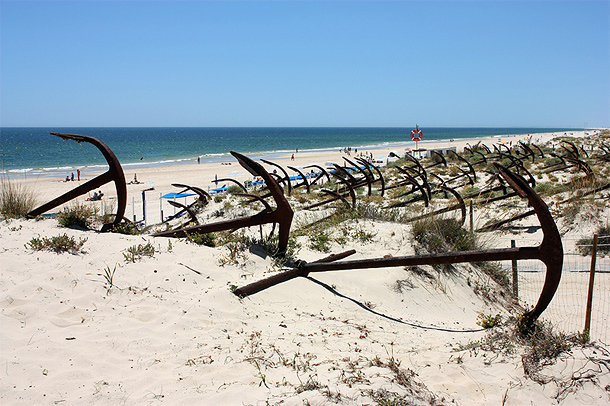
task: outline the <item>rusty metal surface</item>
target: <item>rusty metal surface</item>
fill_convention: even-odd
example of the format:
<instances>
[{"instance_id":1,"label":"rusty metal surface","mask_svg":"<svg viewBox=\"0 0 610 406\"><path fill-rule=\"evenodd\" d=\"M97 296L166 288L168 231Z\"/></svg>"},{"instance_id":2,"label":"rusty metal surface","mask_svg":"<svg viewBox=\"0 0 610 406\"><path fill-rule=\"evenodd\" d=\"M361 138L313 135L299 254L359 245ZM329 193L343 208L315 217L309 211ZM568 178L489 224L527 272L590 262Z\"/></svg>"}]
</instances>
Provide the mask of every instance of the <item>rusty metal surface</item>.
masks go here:
<instances>
[{"instance_id":1,"label":"rusty metal surface","mask_svg":"<svg viewBox=\"0 0 610 406\"><path fill-rule=\"evenodd\" d=\"M309 274L301 267L297 267L276 274L268 278L263 279L245 286L240 287L233 291L234 294L240 297L244 297L258 292L272 286L295 278L299 276L305 277ZM347 257L354 254L356 251L352 249L338 254L333 254L327 257L321 259L313 263L324 263L336 261Z\"/></svg>"},{"instance_id":2,"label":"rusty metal surface","mask_svg":"<svg viewBox=\"0 0 610 406\"><path fill-rule=\"evenodd\" d=\"M455 210L460 209L461 213L461 217L460 224L462 227L465 222L466 218L466 208L465 203L463 199L459 193L454 189L443 185L439 185L439 189L440 189L446 193L451 193L455 197L458 202L457 204L445 207L432 212L420 215L406 220L406 222L410 222L420 220L426 218L432 217Z\"/></svg>"},{"instance_id":3,"label":"rusty metal surface","mask_svg":"<svg viewBox=\"0 0 610 406\"><path fill-rule=\"evenodd\" d=\"M240 189L246 193L247 193L247 190L243 183L232 178L219 178L221 179L216 179L210 182L215 182L213 183L220 182L231 182L237 185Z\"/></svg>"},{"instance_id":4,"label":"rusty metal surface","mask_svg":"<svg viewBox=\"0 0 610 406\"><path fill-rule=\"evenodd\" d=\"M288 191L288 195L290 196L291 195L292 187L290 180L290 178L288 174L284 168L278 164L268 160L262 159L261 160L261 161L273 167L280 169L284 176L283 178L279 176L278 177L279 182L281 183L285 183L287 185Z\"/></svg>"},{"instance_id":5,"label":"rusty metal surface","mask_svg":"<svg viewBox=\"0 0 610 406\"><path fill-rule=\"evenodd\" d=\"M295 167L290 166L286 166L290 169L298 173L302 180L302 183L296 185L292 188L298 188L304 185L306 187L306 191L309 195L310 191L310 186L307 177L302 171Z\"/></svg>"},{"instance_id":6,"label":"rusty metal surface","mask_svg":"<svg viewBox=\"0 0 610 406\"><path fill-rule=\"evenodd\" d=\"M167 220L166 221L179 217L184 212L188 213L190 217L190 221L196 223L194 224L199 224L196 214L192 209L192 205L187 206L180 203L169 200L167 201L170 205L181 209L178 213Z\"/></svg>"},{"instance_id":7,"label":"rusty metal surface","mask_svg":"<svg viewBox=\"0 0 610 406\"><path fill-rule=\"evenodd\" d=\"M104 224L101 231L107 231L122 221L125 213L127 198L127 191L125 177L121 166L115 155L105 143L93 137L82 135L58 133L53 132L49 134L68 140L73 140L79 143L84 142L90 143L100 150L109 165L108 171L92 179L64 194L33 210L26 215L29 217L35 217L90 191L96 189L109 182L114 182L117 194L117 211L113 223Z\"/></svg>"},{"instance_id":8,"label":"rusty metal surface","mask_svg":"<svg viewBox=\"0 0 610 406\"><path fill-rule=\"evenodd\" d=\"M559 232L546 204L533 190L522 177L511 172L500 164L495 163L496 168L518 195L527 199L538 217L544 236L540 245L535 247L519 247L444 253L415 256L407 256L321 263L305 263L284 273L292 278L314 272L363 269L402 266L449 264L472 262L519 260L528 259L536 259L541 261L546 265L547 269L544 285L537 303L534 309L524 314L520 322L520 328L524 331L528 331L534 322L547 307L556 292L561 277L563 262L563 248ZM242 296L270 287L286 279L278 277L272 280L266 279L247 286L257 285L257 289L238 288L235 293Z\"/></svg>"},{"instance_id":9,"label":"rusty metal surface","mask_svg":"<svg viewBox=\"0 0 610 406\"><path fill-rule=\"evenodd\" d=\"M243 155L233 151L230 152L246 170L254 176L260 176L265 182L269 191L275 202L276 206L275 210L270 212L267 208L261 212L251 216L208 224L167 231L154 234L154 236L171 237L184 237L188 234L205 233L229 230L258 225L273 223L279 224L278 243L278 249L279 253L284 253L287 248L289 234L293 216L293 211L285 197L282 189L272 176L258 163Z\"/></svg>"},{"instance_id":10,"label":"rusty metal surface","mask_svg":"<svg viewBox=\"0 0 610 406\"><path fill-rule=\"evenodd\" d=\"M183 193L189 190L190 190L194 192L199 195L199 198L202 203L202 204L206 204L210 199L211 201L211 197L207 192L202 189L198 187L187 185L185 184L173 183L172 186L182 188L184 189L178 193Z\"/></svg>"}]
</instances>

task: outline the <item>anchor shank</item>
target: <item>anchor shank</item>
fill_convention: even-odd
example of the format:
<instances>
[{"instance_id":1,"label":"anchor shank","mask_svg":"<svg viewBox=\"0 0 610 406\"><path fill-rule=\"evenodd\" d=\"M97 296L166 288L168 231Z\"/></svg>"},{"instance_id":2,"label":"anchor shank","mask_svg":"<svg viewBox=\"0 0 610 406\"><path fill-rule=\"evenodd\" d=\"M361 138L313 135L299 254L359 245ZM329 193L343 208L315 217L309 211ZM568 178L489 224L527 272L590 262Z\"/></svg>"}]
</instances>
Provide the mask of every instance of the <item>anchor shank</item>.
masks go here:
<instances>
[{"instance_id":1,"label":"anchor shank","mask_svg":"<svg viewBox=\"0 0 610 406\"><path fill-rule=\"evenodd\" d=\"M492 261L534 259L540 259L540 252L538 247L518 247L512 248L455 252L417 256L410 256L357 260L328 263L310 263L303 265L302 269L306 272L317 272L347 270L401 266L406 266L429 265Z\"/></svg>"},{"instance_id":2,"label":"anchor shank","mask_svg":"<svg viewBox=\"0 0 610 406\"><path fill-rule=\"evenodd\" d=\"M103 185L113 180L113 177L109 171L98 176L54 199L28 213L28 217L36 217L54 208L71 200Z\"/></svg>"}]
</instances>

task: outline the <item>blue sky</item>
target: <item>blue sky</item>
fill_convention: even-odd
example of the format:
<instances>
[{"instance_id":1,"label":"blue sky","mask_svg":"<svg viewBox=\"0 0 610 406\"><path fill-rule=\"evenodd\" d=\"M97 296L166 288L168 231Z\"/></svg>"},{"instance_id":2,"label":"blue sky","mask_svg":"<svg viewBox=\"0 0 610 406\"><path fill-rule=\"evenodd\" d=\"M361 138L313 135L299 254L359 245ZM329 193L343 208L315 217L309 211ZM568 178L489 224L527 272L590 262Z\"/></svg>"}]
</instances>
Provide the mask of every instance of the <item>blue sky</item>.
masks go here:
<instances>
[{"instance_id":1,"label":"blue sky","mask_svg":"<svg viewBox=\"0 0 610 406\"><path fill-rule=\"evenodd\" d=\"M363 126L400 127L422 126L491 127L610 127L610 1L600 1L289 1L285 2L155 1L0 1L0 126Z\"/></svg>"}]
</instances>

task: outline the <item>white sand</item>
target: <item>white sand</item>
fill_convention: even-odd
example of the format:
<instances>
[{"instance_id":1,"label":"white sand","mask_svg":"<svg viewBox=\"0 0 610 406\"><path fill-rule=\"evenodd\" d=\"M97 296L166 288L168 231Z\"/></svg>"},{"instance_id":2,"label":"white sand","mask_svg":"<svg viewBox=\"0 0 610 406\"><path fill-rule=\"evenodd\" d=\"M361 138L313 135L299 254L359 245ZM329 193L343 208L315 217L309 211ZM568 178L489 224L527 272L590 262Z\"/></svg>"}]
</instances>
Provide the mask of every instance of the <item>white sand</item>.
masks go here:
<instances>
[{"instance_id":1,"label":"white sand","mask_svg":"<svg viewBox=\"0 0 610 406\"><path fill-rule=\"evenodd\" d=\"M524 377L520 354L494 356L482 353L452 350L456 346L483 338L476 321L478 313L494 314L507 311L475 294L466 279L496 289L469 267L461 267L457 276L438 275L430 280L397 268L313 274L312 279L298 278L240 300L229 291L232 285L241 286L274 273L271 261L246 252L237 265L225 264L229 249L204 247L173 239L138 236L130 236L60 228L53 219L4 221L0 225L0 291L1 324L0 403L4 405L62 404L71 405L164 404L232 405L375 404L370 391L408 392L389 366L392 360L404 371L412 370L422 398L435 396L435 404L484 405L552 405L561 389L553 382L543 386ZM142 190L154 186L156 194L179 191L169 185L177 181L201 187L242 167L235 162L231 165L186 165L139 170L138 177L145 184L128 186L129 200L141 198ZM356 248L353 259L414 254L407 226L366 220L352 225L376 234L370 244L350 239L344 248L334 243L331 253ZM566 394L562 404L606 405L610 402L608 370L599 375L597 385L583 379L581 388ZM542 373L563 381L594 366L587 357L604 355L589 348L561 356L558 364L545 368ZM31 250L25 246L33 237L64 234L87 240L80 255ZM28 181L44 201L54 197L76 185L41 178ZM288 156L276 161L282 165L306 165L313 162L342 161L340 152L323 154L298 152L293 163ZM122 255L128 247L149 242L158 250L154 256L131 264ZM326 255L307 248L307 237L301 237L302 249L297 256L310 262ZM116 268L113 288L106 289L103 272ZM103 187L106 197L113 197L112 186ZM506 246L506 237L501 238L498 246Z\"/></svg>"}]
</instances>

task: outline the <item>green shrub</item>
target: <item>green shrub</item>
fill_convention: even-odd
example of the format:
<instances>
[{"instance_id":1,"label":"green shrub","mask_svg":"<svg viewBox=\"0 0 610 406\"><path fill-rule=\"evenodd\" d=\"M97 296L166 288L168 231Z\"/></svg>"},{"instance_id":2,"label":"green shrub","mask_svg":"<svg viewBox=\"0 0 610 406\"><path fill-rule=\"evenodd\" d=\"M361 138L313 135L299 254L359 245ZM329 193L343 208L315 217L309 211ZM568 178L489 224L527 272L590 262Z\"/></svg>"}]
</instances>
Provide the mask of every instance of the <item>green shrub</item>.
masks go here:
<instances>
[{"instance_id":1,"label":"green shrub","mask_svg":"<svg viewBox=\"0 0 610 406\"><path fill-rule=\"evenodd\" d=\"M210 247L216 247L216 238L215 234L211 233L198 233L192 234L186 233L187 240L198 245L202 245Z\"/></svg>"},{"instance_id":2,"label":"green shrub","mask_svg":"<svg viewBox=\"0 0 610 406\"><path fill-rule=\"evenodd\" d=\"M116 233L128 235L136 235L141 234L141 233L133 222L122 222L111 227L110 230L111 232Z\"/></svg>"},{"instance_id":3,"label":"green shrub","mask_svg":"<svg viewBox=\"0 0 610 406\"><path fill-rule=\"evenodd\" d=\"M23 217L37 206L37 200L33 191L22 185L5 178L2 178L0 183L1 187L0 196L0 212L3 218L16 218Z\"/></svg>"},{"instance_id":4,"label":"green shrub","mask_svg":"<svg viewBox=\"0 0 610 406\"><path fill-rule=\"evenodd\" d=\"M86 229L91 225L97 213L97 211L92 207L82 204L77 204L64 208L57 216L59 224L65 227L70 227L75 226Z\"/></svg>"},{"instance_id":5,"label":"green shrub","mask_svg":"<svg viewBox=\"0 0 610 406\"><path fill-rule=\"evenodd\" d=\"M309 248L322 252L329 252L331 247L330 248L330 243L331 239L328 233L324 231L323 231L309 235L309 241L310 239Z\"/></svg>"},{"instance_id":6,"label":"green shrub","mask_svg":"<svg viewBox=\"0 0 610 406\"><path fill-rule=\"evenodd\" d=\"M440 253L454 251L458 251L473 250L479 248L479 244L475 235L471 234L468 230L464 229L458 220L451 218L432 217L413 222L412 230L412 234L415 240L419 243L430 253Z\"/></svg>"},{"instance_id":7,"label":"green shrub","mask_svg":"<svg viewBox=\"0 0 610 406\"><path fill-rule=\"evenodd\" d=\"M135 262L145 256L153 257L155 253L155 249L153 245L149 242L145 244L140 244L129 247L123 255L126 261Z\"/></svg>"},{"instance_id":8,"label":"green shrub","mask_svg":"<svg viewBox=\"0 0 610 406\"><path fill-rule=\"evenodd\" d=\"M235 184L233 184L227 187L227 193L230 194L236 194L245 193L243 189L239 186Z\"/></svg>"},{"instance_id":9,"label":"green shrub","mask_svg":"<svg viewBox=\"0 0 610 406\"><path fill-rule=\"evenodd\" d=\"M554 180L554 182L537 182L535 189L536 193L540 196L552 196L559 193L565 192L568 188L562 184L556 184Z\"/></svg>"},{"instance_id":10,"label":"green shrub","mask_svg":"<svg viewBox=\"0 0 610 406\"><path fill-rule=\"evenodd\" d=\"M498 326L500 325L502 321L502 317L499 313L494 316L493 317L490 313L489 315L482 312L477 316L477 322L475 323L485 329L493 328Z\"/></svg>"},{"instance_id":11,"label":"green shrub","mask_svg":"<svg viewBox=\"0 0 610 406\"><path fill-rule=\"evenodd\" d=\"M37 237L32 238L29 242L25 244L26 248L38 251L43 250L49 250L57 253L68 252L75 254L82 252L82 248L87 239L88 238L82 238L78 241L73 237L71 237L66 234L62 234L62 235L51 237L50 238L44 237L43 238Z\"/></svg>"}]
</instances>

